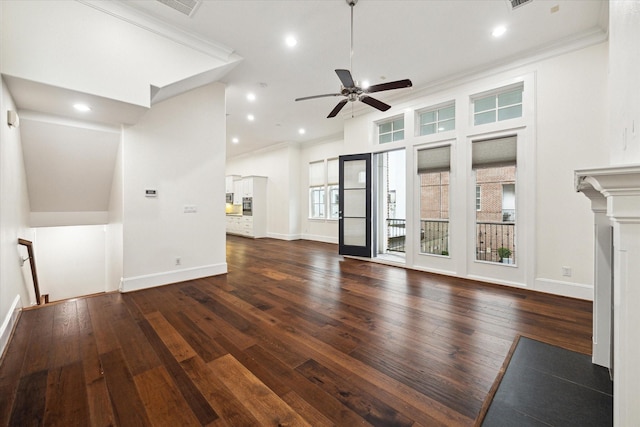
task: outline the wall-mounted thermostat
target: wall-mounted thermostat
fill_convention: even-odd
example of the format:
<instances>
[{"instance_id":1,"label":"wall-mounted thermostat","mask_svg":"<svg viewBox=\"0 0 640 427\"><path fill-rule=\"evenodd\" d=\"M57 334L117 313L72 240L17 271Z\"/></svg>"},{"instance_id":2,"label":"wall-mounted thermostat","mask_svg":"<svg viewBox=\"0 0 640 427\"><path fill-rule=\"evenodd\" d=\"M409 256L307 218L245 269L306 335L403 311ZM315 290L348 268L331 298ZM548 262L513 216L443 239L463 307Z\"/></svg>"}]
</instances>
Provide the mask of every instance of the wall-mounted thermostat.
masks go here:
<instances>
[{"instance_id":1,"label":"wall-mounted thermostat","mask_svg":"<svg viewBox=\"0 0 640 427\"><path fill-rule=\"evenodd\" d=\"M148 197L157 197L157 190L153 189L146 189L145 192L145 196Z\"/></svg>"}]
</instances>

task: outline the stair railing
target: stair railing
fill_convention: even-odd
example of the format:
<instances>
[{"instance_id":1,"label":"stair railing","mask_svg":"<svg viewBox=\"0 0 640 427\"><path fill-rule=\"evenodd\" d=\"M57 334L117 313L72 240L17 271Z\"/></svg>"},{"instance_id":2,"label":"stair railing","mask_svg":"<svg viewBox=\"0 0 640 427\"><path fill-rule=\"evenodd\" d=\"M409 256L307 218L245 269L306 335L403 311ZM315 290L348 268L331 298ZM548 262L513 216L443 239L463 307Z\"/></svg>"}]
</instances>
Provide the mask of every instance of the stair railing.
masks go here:
<instances>
[{"instance_id":1,"label":"stair railing","mask_svg":"<svg viewBox=\"0 0 640 427\"><path fill-rule=\"evenodd\" d=\"M19 238L17 243L20 245L26 246L28 253L28 258L27 258L30 262L30 264L33 281L36 298L37 304L41 306L41 298L39 286L36 269L35 260L33 249L33 244L31 241ZM26 262L26 259L22 260Z\"/></svg>"}]
</instances>

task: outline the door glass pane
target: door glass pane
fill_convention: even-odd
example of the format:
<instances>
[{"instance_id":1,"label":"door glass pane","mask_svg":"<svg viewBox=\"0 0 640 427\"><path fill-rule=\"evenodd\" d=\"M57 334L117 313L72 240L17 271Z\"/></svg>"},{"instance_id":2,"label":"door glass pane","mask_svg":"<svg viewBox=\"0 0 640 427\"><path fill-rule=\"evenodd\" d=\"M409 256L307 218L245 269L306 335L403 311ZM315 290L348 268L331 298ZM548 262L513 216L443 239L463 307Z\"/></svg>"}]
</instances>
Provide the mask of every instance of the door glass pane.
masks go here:
<instances>
[{"instance_id":1,"label":"door glass pane","mask_svg":"<svg viewBox=\"0 0 640 427\"><path fill-rule=\"evenodd\" d=\"M350 189L352 190L344 189L344 210L343 217L366 217L366 189Z\"/></svg>"},{"instance_id":2,"label":"door glass pane","mask_svg":"<svg viewBox=\"0 0 640 427\"><path fill-rule=\"evenodd\" d=\"M344 218L344 244L350 246L366 246L366 218Z\"/></svg>"},{"instance_id":3,"label":"door glass pane","mask_svg":"<svg viewBox=\"0 0 640 427\"><path fill-rule=\"evenodd\" d=\"M365 188L366 184L366 160L354 160L350 161L344 161L344 189L353 188Z\"/></svg>"}]
</instances>

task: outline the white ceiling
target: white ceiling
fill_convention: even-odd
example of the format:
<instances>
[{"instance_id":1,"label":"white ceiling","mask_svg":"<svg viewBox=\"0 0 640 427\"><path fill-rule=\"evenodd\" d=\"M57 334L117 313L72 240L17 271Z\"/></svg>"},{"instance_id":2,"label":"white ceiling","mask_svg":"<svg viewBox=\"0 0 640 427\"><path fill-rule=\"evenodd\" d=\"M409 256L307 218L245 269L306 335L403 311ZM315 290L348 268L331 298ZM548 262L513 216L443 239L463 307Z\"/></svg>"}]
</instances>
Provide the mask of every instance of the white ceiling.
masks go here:
<instances>
[{"instance_id":1,"label":"white ceiling","mask_svg":"<svg viewBox=\"0 0 640 427\"><path fill-rule=\"evenodd\" d=\"M298 102L294 98L340 91L339 81L334 72L335 68L350 68L350 9L345 0L293 1L259 0L203 1L191 19L157 1L135 0L126 3L177 27L232 48L244 60L221 80L227 83L228 139L237 136L240 140L239 145L227 144L228 157L280 142L314 140L342 132L344 119L353 113L349 105L334 120L325 117L340 99L332 97ZM377 98L387 101L394 97L414 94L446 79L502 64L577 38L603 32L608 20L608 2L593 0L537 0L512 11L508 0L360 0L354 8L354 39L353 74L357 80L369 80L372 84L406 78L413 80L414 88L376 94ZM505 25L508 30L504 37L495 40L490 33L496 25ZM283 40L289 33L296 36L299 44L291 50ZM245 97L248 92L256 93L257 100L251 104ZM245 119L250 112L257 118L251 123ZM307 129L304 136L297 134L300 127ZM552 13L553 6L558 6L558 12Z\"/></svg>"},{"instance_id":2,"label":"white ceiling","mask_svg":"<svg viewBox=\"0 0 640 427\"><path fill-rule=\"evenodd\" d=\"M340 88L335 68L350 68L350 9L345 0L204 0L191 19L155 0L114 1L109 3L81 0L85 5L115 5L127 11L127 23L136 17L153 21L155 27L186 33L191 39L218 46L242 60L215 71L215 77L227 84L227 158L283 142L304 142L342 135L344 119L372 110L361 103L347 105L335 119L325 118L340 98L334 97L295 102L296 97L338 92ZM536 0L513 11L506 0L359 0L354 9L354 32L353 75L358 80L368 80L373 84L407 78L413 80L413 88L377 93L375 97L392 105L407 98L425 94L446 82L578 42L605 38L608 20L608 2L601 0ZM116 126L135 123L147 111L144 107L5 75L5 80L19 110L31 116L21 126L32 211L101 211L107 200L117 141L111 128L70 126L39 119L41 113L70 119ZM93 109L89 115L82 115L67 108L78 99L90 103ZM500 39L492 38L491 32L496 25L506 25L507 33ZM298 45L290 49L283 41L290 33L298 39ZM163 89L168 94L181 90L180 81ZM258 98L251 102L245 97L251 91ZM253 114L256 121L248 122L246 114ZM307 131L303 136L297 132L301 127ZM239 144L231 143L233 137L239 138Z\"/></svg>"}]
</instances>

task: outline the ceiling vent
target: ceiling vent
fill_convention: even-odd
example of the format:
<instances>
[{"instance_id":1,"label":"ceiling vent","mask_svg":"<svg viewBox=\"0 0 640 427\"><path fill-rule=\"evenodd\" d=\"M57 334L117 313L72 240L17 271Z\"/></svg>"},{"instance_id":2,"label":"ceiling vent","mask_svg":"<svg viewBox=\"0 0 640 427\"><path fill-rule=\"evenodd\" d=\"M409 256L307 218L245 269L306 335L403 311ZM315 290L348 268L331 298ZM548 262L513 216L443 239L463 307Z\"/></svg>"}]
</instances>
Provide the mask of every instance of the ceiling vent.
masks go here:
<instances>
[{"instance_id":1,"label":"ceiling vent","mask_svg":"<svg viewBox=\"0 0 640 427\"><path fill-rule=\"evenodd\" d=\"M529 3L533 1L534 0L507 0L512 10L514 10Z\"/></svg>"},{"instance_id":2,"label":"ceiling vent","mask_svg":"<svg viewBox=\"0 0 640 427\"><path fill-rule=\"evenodd\" d=\"M203 0L156 0L159 2L189 17L192 17L198 8L202 1Z\"/></svg>"}]
</instances>

